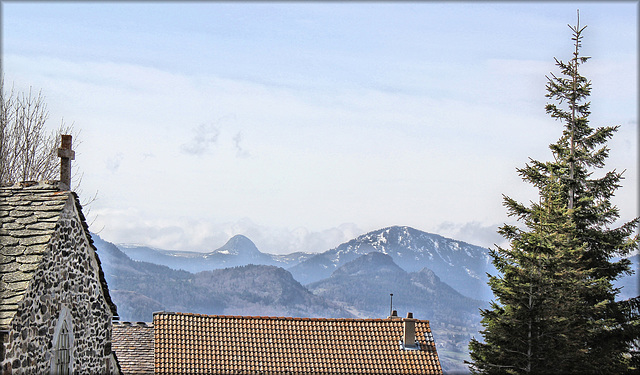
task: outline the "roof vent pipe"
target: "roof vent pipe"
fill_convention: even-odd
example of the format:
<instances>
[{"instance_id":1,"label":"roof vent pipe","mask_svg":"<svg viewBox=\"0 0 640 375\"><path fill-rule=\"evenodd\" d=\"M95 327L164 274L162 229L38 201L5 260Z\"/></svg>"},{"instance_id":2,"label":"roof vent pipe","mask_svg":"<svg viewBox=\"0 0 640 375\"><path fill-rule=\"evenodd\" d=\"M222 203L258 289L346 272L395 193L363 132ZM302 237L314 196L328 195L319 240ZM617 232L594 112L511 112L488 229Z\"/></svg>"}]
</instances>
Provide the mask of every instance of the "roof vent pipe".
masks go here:
<instances>
[{"instance_id":1,"label":"roof vent pipe","mask_svg":"<svg viewBox=\"0 0 640 375\"><path fill-rule=\"evenodd\" d=\"M413 315L411 312L407 312L407 317L403 321L403 341L405 347L415 347L416 343L415 324L415 319L413 319Z\"/></svg>"},{"instance_id":2,"label":"roof vent pipe","mask_svg":"<svg viewBox=\"0 0 640 375\"><path fill-rule=\"evenodd\" d=\"M60 164L60 182L59 189L63 191L70 190L71 178L71 160L75 160L75 153L72 149L72 135L61 135L61 146L58 150L58 155L61 159Z\"/></svg>"}]
</instances>

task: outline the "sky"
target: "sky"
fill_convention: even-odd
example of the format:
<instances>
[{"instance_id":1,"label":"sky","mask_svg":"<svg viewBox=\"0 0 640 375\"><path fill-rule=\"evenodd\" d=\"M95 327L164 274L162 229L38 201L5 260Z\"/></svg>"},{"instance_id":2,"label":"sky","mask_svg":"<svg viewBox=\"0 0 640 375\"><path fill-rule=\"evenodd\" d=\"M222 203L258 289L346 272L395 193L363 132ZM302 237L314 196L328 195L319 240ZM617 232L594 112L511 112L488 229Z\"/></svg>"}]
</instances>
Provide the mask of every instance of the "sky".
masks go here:
<instances>
[{"instance_id":1,"label":"sky","mask_svg":"<svg viewBox=\"0 0 640 375\"><path fill-rule=\"evenodd\" d=\"M64 122L77 130L74 165L82 179L78 190L85 206L91 230L107 241L176 250L213 251L235 234L247 235L264 252L325 251L366 232L399 224L490 248L504 241L495 231L504 223L514 223L502 205L504 194L524 202L536 199L537 190L522 181L516 171L532 158L544 161L552 159L548 146L559 138L563 125L545 114L545 76L558 72L553 59L570 60L573 47L570 28L579 8L581 25L586 25L581 53L592 57L580 72L592 81L592 126L619 125L605 170L626 170L623 185L613 200L620 210L622 223L638 216L638 2L280 2L2 2L2 70L6 81L20 91L41 90L47 103L51 129Z\"/></svg>"}]
</instances>

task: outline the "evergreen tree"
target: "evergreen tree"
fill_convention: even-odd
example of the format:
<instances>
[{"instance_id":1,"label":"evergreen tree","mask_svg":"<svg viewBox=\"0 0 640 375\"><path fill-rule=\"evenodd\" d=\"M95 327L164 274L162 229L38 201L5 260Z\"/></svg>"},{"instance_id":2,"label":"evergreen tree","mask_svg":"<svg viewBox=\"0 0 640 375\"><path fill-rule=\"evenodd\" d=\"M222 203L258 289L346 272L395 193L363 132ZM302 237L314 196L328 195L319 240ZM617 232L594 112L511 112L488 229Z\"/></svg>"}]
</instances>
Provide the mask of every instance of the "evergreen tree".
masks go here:
<instances>
[{"instance_id":1,"label":"evergreen tree","mask_svg":"<svg viewBox=\"0 0 640 375\"><path fill-rule=\"evenodd\" d=\"M474 373L619 373L628 371L632 365L628 355L634 342L638 337L638 316L629 314L628 302L615 302L618 291L612 283L623 274L630 272L628 260L614 258L626 255L638 246L638 218L616 228L609 227L619 218L619 210L610 201L623 178L622 173L611 171L594 178L594 172L603 168L609 152L605 142L617 131L618 126L593 128L589 124L590 104L587 100L592 84L579 73L579 67L590 58L579 55L584 27L580 27L579 18L576 26L571 27L575 49L568 63L555 59L561 74L547 76L547 97L556 102L546 106L547 113L564 124L563 134L557 142L550 145L554 160L547 162L532 160L518 171L523 180L535 186L539 192L539 200L527 206L505 196L504 202L509 214L523 223L524 229L505 224L498 232L510 242L510 248L498 248L489 252L500 275L490 277L489 283L496 298L488 309L481 310L484 342L472 339L469 346L472 360L470 367Z\"/></svg>"}]
</instances>

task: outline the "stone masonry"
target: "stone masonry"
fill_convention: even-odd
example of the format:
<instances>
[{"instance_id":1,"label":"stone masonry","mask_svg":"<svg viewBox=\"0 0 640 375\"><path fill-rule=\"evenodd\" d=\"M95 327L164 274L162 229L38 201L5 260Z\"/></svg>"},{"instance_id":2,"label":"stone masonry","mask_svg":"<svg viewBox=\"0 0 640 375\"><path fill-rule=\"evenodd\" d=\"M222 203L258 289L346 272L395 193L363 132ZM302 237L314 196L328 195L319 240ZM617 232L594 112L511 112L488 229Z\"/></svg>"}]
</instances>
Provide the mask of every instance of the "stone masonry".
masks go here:
<instances>
[{"instance_id":1,"label":"stone masonry","mask_svg":"<svg viewBox=\"0 0 640 375\"><path fill-rule=\"evenodd\" d=\"M118 373L119 369L111 349L112 319L117 313L109 295L97 255L94 248L76 195L68 191L59 191L54 183L40 183L31 186L25 185L0 188L0 302L0 335L3 341L0 366L3 374L21 373L40 374L54 372L54 336L63 316L68 320L70 334L70 372L79 374Z\"/></svg>"}]
</instances>

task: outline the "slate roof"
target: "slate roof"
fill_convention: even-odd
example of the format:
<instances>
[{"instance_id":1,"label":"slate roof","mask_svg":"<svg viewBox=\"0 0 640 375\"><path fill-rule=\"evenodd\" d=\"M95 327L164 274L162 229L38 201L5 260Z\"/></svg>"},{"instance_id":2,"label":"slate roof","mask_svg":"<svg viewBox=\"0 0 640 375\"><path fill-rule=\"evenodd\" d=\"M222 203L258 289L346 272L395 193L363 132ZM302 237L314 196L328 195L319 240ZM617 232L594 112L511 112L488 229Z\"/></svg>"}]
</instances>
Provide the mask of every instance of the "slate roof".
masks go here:
<instances>
[{"instance_id":1,"label":"slate roof","mask_svg":"<svg viewBox=\"0 0 640 375\"><path fill-rule=\"evenodd\" d=\"M208 373L227 374L236 373L295 374L302 373L325 374L438 374L442 372L428 320L415 320L416 338L419 345L417 350L402 349L403 323L402 319L326 319L271 317L215 316L164 312L154 314L155 356L155 372L160 374L169 373Z\"/></svg>"},{"instance_id":2,"label":"slate roof","mask_svg":"<svg viewBox=\"0 0 640 375\"><path fill-rule=\"evenodd\" d=\"M0 291L0 330L8 330L18 308L19 303L23 298L43 256L49 248L49 243L55 231L56 223L59 219L65 205L69 199L73 199L91 246L95 253L96 249L91 239L86 222L77 196L74 192L58 190L58 181L46 181L44 182L25 182L0 187ZM100 267L100 279L105 297L114 316L117 316L116 306L111 300L104 275ZM96 253L96 262L101 263Z\"/></svg>"},{"instance_id":3,"label":"slate roof","mask_svg":"<svg viewBox=\"0 0 640 375\"><path fill-rule=\"evenodd\" d=\"M120 322L114 322L112 328L112 349L116 354L123 375L134 374L154 374L154 331L152 323L148 323L140 322L136 323Z\"/></svg>"}]
</instances>

